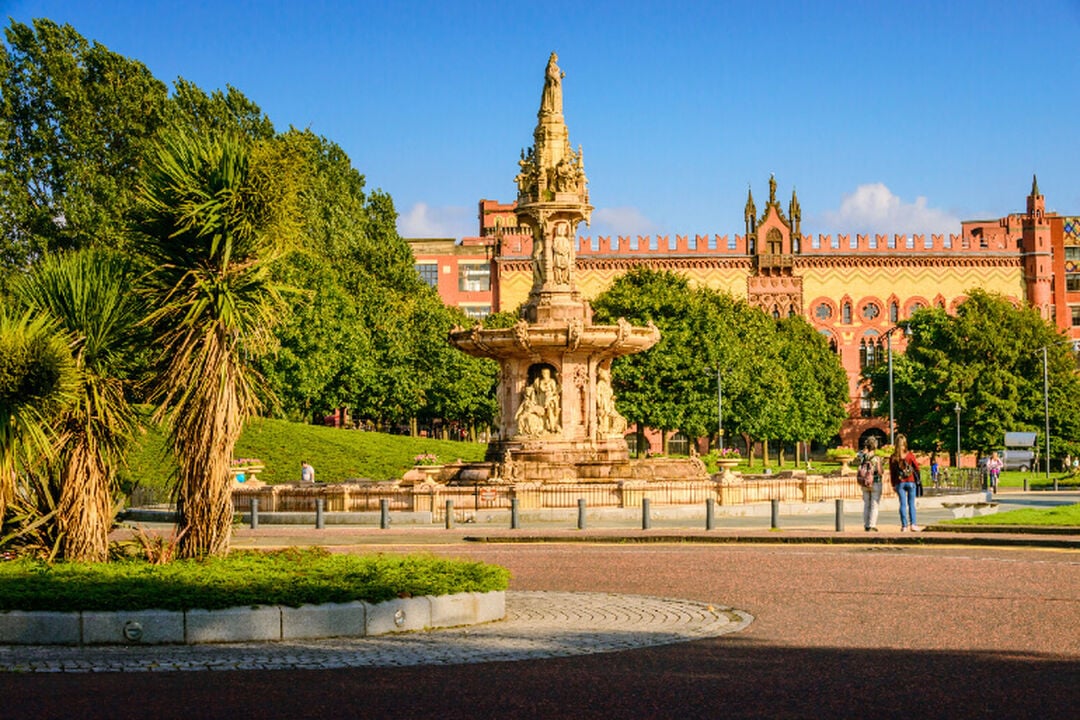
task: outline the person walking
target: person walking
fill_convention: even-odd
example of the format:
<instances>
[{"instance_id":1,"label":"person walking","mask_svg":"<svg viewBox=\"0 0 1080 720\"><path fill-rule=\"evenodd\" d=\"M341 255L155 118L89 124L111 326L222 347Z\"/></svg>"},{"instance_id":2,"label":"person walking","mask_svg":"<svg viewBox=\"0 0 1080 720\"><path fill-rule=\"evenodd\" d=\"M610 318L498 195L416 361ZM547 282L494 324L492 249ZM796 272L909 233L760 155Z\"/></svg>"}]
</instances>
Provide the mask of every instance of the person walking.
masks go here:
<instances>
[{"instance_id":1,"label":"person walking","mask_svg":"<svg viewBox=\"0 0 1080 720\"><path fill-rule=\"evenodd\" d=\"M868 470L872 478L870 486L860 482L863 498L863 522L865 531L878 531L877 524L882 487L882 471L881 460L877 455L878 442L876 437L870 436L865 440L863 449L859 451L856 460L856 466L859 470L858 475L862 481L862 475Z\"/></svg>"},{"instance_id":2,"label":"person walking","mask_svg":"<svg viewBox=\"0 0 1080 720\"><path fill-rule=\"evenodd\" d=\"M988 485L992 493L997 493L999 477L1001 471L1003 467L1003 463L995 450L991 455L986 464L986 469L988 476Z\"/></svg>"},{"instance_id":3,"label":"person walking","mask_svg":"<svg viewBox=\"0 0 1080 720\"><path fill-rule=\"evenodd\" d=\"M312 465L305 460L301 464L301 484L313 484L315 481L315 471Z\"/></svg>"},{"instance_id":4,"label":"person walking","mask_svg":"<svg viewBox=\"0 0 1080 720\"><path fill-rule=\"evenodd\" d=\"M898 496L901 525L901 531L920 531L921 529L916 523L916 510L915 506L916 490L916 476L918 472L918 464L914 455L908 448L906 435L902 434L896 436L895 448L889 462L890 480L892 485Z\"/></svg>"}]
</instances>

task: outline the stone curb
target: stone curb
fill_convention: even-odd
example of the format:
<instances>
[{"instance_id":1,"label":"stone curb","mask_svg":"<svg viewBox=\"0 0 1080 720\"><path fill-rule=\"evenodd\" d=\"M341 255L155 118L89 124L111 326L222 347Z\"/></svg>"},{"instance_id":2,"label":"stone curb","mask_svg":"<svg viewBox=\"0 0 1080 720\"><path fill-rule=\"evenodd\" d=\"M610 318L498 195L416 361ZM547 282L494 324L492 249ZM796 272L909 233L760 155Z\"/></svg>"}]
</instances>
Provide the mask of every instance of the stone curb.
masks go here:
<instances>
[{"instance_id":1,"label":"stone curb","mask_svg":"<svg viewBox=\"0 0 1080 720\"><path fill-rule=\"evenodd\" d=\"M74 612L0 611L0 645L132 645L217 643L376 636L384 634L479 624L502 619L506 612L505 591L397 599L375 604L362 602L335 604L305 605L295 608L280 606L239 607L216 610L195 609L186 611L149 610L109 612L91 611Z\"/></svg>"},{"instance_id":2,"label":"stone curb","mask_svg":"<svg viewBox=\"0 0 1080 720\"><path fill-rule=\"evenodd\" d=\"M922 533L873 535L865 534L843 534L830 531L760 531L756 533L674 534L667 533L637 534L610 534L606 533L558 534L472 535L461 538L466 542L496 544L553 544L557 543L604 544L702 544L841 545L938 546L1034 547L1080 549L1080 537L1075 534L1065 535L1047 533L1040 536L1024 535L1005 535L1001 532L988 532L984 535L972 534L958 534L967 530L934 534L926 531L941 531L944 527L932 526Z\"/></svg>"}]
</instances>

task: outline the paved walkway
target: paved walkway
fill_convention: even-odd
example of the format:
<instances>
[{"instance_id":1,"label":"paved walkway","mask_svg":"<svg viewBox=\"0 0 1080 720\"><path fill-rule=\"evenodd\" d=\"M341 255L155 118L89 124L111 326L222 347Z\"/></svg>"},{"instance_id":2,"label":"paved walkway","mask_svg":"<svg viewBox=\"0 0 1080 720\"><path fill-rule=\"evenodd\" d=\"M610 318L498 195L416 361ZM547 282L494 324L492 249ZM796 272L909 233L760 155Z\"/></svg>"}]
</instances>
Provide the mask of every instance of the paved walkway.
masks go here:
<instances>
[{"instance_id":1,"label":"paved walkway","mask_svg":"<svg viewBox=\"0 0 1080 720\"><path fill-rule=\"evenodd\" d=\"M464 664L486 662L531 660L621 651L701 639L743 630L753 619L747 614L734 609L690 601L607 593L507 592L507 616L504 621L473 627L363 638L289 642L178 646L100 647L34 647L0 646L0 672L144 672L222 670L281 670Z\"/></svg>"}]
</instances>

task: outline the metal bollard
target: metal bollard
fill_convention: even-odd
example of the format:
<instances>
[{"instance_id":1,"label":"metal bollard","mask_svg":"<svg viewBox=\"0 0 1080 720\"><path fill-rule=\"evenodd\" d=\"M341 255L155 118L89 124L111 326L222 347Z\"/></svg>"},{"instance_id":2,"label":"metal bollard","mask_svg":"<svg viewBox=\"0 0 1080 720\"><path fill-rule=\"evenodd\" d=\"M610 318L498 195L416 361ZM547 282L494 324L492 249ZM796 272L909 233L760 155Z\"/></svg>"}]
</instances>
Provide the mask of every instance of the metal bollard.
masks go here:
<instances>
[{"instance_id":1,"label":"metal bollard","mask_svg":"<svg viewBox=\"0 0 1080 720\"><path fill-rule=\"evenodd\" d=\"M642 530L648 530L651 528L650 505L650 499L645 497L642 501Z\"/></svg>"},{"instance_id":2,"label":"metal bollard","mask_svg":"<svg viewBox=\"0 0 1080 720\"><path fill-rule=\"evenodd\" d=\"M250 528L254 530L258 529L259 521L259 502L258 498L251 498L250 523Z\"/></svg>"},{"instance_id":3,"label":"metal bollard","mask_svg":"<svg viewBox=\"0 0 1080 720\"><path fill-rule=\"evenodd\" d=\"M454 525L453 502L452 498L445 501L445 529L452 529Z\"/></svg>"},{"instance_id":4,"label":"metal bollard","mask_svg":"<svg viewBox=\"0 0 1080 720\"><path fill-rule=\"evenodd\" d=\"M715 498L708 498L706 501L706 530L711 530L715 529Z\"/></svg>"},{"instance_id":5,"label":"metal bollard","mask_svg":"<svg viewBox=\"0 0 1080 720\"><path fill-rule=\"evenodd\" d=\"M519 529L520 525L519 520L518 498L511 498L510 527L512 529Z\"/></svg>"},{"instance_id":6,"label":"metal bollard","mask_svg":"<svg viewBox=\"0 0 1080 720\"><path fill-rule=\"evenodd\" d=\"M771 529L779 529L779 499L771 499Z\"/></svg>"},{"instance_id":7,"label":"metal bollard","mask_svg":"<svg viewBox=\"0 0 1080 720\"><path fill-rule=\"evenodd\" d=\"M844 519L844 500L839 498L835 500L836 519L835 520L835 529L837 532L841 532L845 530Z\"/></svg>"},{"instance_id":8,"label":"metal bollard","mask_svg":"<svg viewBox=\"0 0 1080 720\"><path fill-rule=\"evenodd\" d=\"M388 529L390 523L389 510L389 500L384 498L385 499L380 499L380 529Z\"/></svg>"},{"instance_id":9,"label":"metal bollard","mask_svg":"<svg viewBox=\"0 0 1080 720\"><path fill-rule=\"evenodd\" d=\"M315 525L316 529L324 529L325 525L324 516L324 498L316 498L315 519Z\"/></svg>"},{"instance_id":10,"label":"metal bollard","mask_svg":"<svg viewBox=\"0 0 1080 720\"><path fill-rule=\"evenodd\" d=\"M577 529L582 530L586 529L586 502L584 498L579 498L577 502L578 508Z\"/></svg>"}]
</instances>

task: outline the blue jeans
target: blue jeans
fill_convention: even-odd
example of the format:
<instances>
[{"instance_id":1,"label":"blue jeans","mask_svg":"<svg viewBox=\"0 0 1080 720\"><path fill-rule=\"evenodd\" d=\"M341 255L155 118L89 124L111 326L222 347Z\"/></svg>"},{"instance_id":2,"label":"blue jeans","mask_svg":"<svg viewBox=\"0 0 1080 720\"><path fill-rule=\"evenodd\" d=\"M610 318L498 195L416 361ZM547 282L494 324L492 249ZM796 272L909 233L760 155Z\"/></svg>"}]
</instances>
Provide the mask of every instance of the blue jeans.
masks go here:
<instances>
[{"instance_id":1,"label":"blue jeans","mask_svg":"<svg viewBox=\"0 0 1080 720\"><path fill-rule=\"evenodd\" d=\"M916 484L912 481L910 482L901 482L897 488L897 492L899 503L900 516L902 528L907 528L916 524L916 511L915 507L916 489Z\"/></svg>"}]
</instances>

